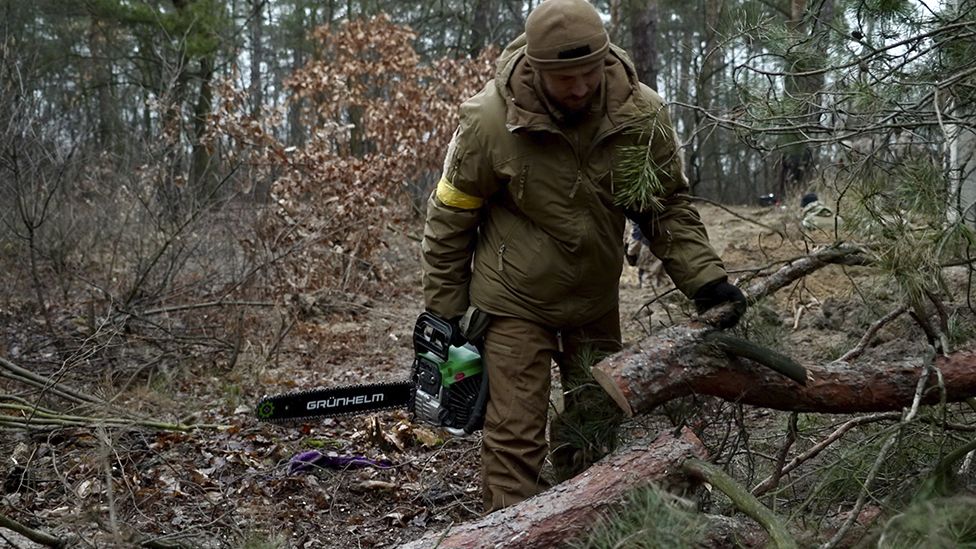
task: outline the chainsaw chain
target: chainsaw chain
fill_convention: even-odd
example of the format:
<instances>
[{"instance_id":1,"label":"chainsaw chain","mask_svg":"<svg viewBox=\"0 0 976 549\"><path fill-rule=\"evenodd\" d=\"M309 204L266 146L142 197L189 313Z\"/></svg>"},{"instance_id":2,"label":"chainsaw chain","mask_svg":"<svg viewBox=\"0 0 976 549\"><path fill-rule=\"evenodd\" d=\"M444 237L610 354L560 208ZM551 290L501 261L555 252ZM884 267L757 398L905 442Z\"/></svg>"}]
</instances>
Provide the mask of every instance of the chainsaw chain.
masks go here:
<instances>
[{"instance_id":1,"label":"chainsaw chain","mask_svg":"<svg viewBox=\"0 0 976 549\"><path fill-rule=\"evenodd\" d=\"M322 387L307 390L263 396L255 407L255 415L259 421L280 424L284 424L329 418L342 418L361 415L367 413L406 408L412 408L416 390L415 384L411 381L395 381L391 382L343 386L342 389L352 391L377 389L382 390L397 389L402 387L411 389L408 403L396 402L380 405L365 411L361 410L352 410L345 412L311 413L302 416L282 417L273 417L276 410L275 404L292 399L302 399L322 391L336 390L336 387Z\"/></svg>"}]
</instances>

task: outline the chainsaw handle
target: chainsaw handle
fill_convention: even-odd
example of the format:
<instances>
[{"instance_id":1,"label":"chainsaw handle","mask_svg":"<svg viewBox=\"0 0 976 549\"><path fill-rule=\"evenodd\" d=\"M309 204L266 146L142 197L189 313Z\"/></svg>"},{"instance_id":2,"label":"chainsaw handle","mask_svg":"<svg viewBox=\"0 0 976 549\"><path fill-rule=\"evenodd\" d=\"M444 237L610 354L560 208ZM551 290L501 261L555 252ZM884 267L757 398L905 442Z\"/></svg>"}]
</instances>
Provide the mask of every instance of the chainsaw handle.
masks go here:
<instances>
[{"instance_id":1,"label":"chainsaw handle","mask_svg":"<svg viewBox=\"0 0 976 549\"><path fill-rule=\"evenodd\" d=\"M456 336L456 327L449 321L426 310L419 315L415 325L413 339L415 351L418 354L429 352L442 360L447 360L452 342Z\"/></svg>"}]
</instances>

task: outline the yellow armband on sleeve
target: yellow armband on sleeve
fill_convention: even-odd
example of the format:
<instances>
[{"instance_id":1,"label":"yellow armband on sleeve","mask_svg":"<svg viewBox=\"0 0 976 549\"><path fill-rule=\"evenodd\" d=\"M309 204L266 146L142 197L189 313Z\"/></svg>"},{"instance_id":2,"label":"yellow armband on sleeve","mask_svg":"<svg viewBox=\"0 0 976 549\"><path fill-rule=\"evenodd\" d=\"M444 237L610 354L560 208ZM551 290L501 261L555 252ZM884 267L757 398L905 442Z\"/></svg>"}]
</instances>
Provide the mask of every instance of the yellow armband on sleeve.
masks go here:
<instances>
[{"instance_id":1,"label":"yellow armband on sleeve","mask_svg":"<svg viewBox=\"0 0 976 549\"><path fill-rule=\"evenodd\" d=\"M466 210L479 209L483 204L483 199L463 192L454 187L444 176L437 183L436 194L437 199L442 203L448 206Z\"/></svg>"}]
</instances>

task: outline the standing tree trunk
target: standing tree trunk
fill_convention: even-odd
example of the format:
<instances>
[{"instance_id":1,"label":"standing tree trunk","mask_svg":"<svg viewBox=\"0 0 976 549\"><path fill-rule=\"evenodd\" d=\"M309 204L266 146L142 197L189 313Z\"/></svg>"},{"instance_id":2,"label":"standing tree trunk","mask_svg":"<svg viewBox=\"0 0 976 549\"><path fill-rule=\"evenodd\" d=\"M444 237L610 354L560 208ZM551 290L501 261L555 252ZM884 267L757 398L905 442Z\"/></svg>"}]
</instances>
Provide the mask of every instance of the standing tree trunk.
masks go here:
<instances>
[{"instance_id":1,"label":"standing tree trunk","mask_svg":"<svg viewBox=\"0 0 976 549\"><path fill-rule=\"evenodd\" d=\"M971 228L976 228L976 131L972 126L958 124L953 128L951 140L949 144L950 157L951 183L952 190L951 195L953 202L950 209L950 219L955 220L961 220ZM971 106L967 105L957 109L959 119L966 120L972 120L973 113Z\"/></svg>"},{"instance_id":2,"label":"standing tree trunk","mask_svg":"<svg viewBox=\"0 0 976 549\"><path fill-rule=\"evenodd\" d=\"M97 130L96 137L100 146L108 149L119 137L121 125L119 114L118 102L115 97L112 67L111 47L109 41L109 31L104 22L92 16L89 28L88 38L91 55L90 63L92 76L91 84L95 89L97 101Z\"/></svg>"},{"instance_id":3,"label":"standing tree trunk","mask_svg":"<svg viewBox=\"0 0 976 549\"><path fill-rule=\"evenodd\" d=\"M827 58L827 31L834 16L834 0L824 0L818 4L819 8L816 14L808 14L808 0L790 0L791 12L787 27L792 36L794 56L786 58L788 75L785 82L785 95L799 104L796 120L798 125L816 125L819 107L818 95L823 88L824 80L822 75L797 75L819 68L816 63ZM781 156L779 183L779 196L782 201L788 196L803 191L813 174L813 168L816 161L813 148L803 140L809 130L801 129L789 137L789 141Z\"/></svg>"},{"instance_id":4,"label":"standing tree trunk","mask_svg":"<svg viewBox=\"0 0 976 549\"><path fill-rule=\"evenodd\" d=\"M961 220L971 228L976 228L976 110L972 105L973 92L970 85L961 86L957 96L952 99L948 111L954 113L957 123L951 125L948 139L950 179L950 200L949 217L951 221ZM965 0L956 0L950 3L958 14L965 8L971 8L972 3ZM936 108L943 108L940 104Z\"/></svg>"},{"instance_id":5,"label":"standing tree trunk","mask_svg":"<svg viewBox=\"0 0 976 549\"><path fill-rule=\"evenodd\" d=\"M250 0L251 13L249 26L250 32L250 73L249 92L251 103L251 117L258 117L264 102L263 92L264 88L262 77L262 66L264 62L264 47L263 42L264 20L264 6L268 0Z\"/></svg>"},{"instance_id":6,"label":"standing tree trunk","mask_svg":"<svg viewBox=\"0 0 976 549\"><path fill-rule=\"evenodd\" d=\"M211 115L213 100L213 93L212 84L214 73L214 62L212 53L201 57L199 64L199 73L200 85L193 113L193 128L190 173L189 183L199 200L205 200L210 199L216 182L216 168L212 164L214 160L208 145L204 142L208 119Z\"/></svg>"},{"instance_id":7,"label":"standing tree trunk","mask_svg":"<svg viewBox=\"0 0 976 549\"><path fill-rule=\"evenodd\" d=\"M699 57L700 61L694 83L694 103L699 109L694 110L694 129L690 136L692 153L689 164L692 170L692 192L697 193L695 188L700 185L710 188L717 194L721 194L720 183L724 181L720 159L719 135L714 124L703 112L712 110L715 106L716 91L720 89L725 65L724 54L718 34L718 26L722 20L725 4L724 0L705 0L700 4L705 16L701 21L702 27L698 30L699 42L694 50Z\"/></svg>"},{"instance_id":8,"label":"standing tree trunk","mask_svg":"<svg viewBox=\"0 0 976 549\"><path fill-rule=\"evenodd\" d=\"M471 32L468 53L472 58L477 56L491 41L491 17L496 11L495 2L492 0L476 0L474 7Z\"/></svg>"},{"instance_id":9,"label":"standing tree trunk","mask_svg":"<svg viewBox=\"0 0 976 549\"><path fill-rule=\"evenodd\" d=\"M629 3L629 30L631 41L631 52L639 80L656 91L658 90L657 78L658 50L656 42L659 12L657 0L638 1L632 0Z\"/></svg>"}]
</instances>

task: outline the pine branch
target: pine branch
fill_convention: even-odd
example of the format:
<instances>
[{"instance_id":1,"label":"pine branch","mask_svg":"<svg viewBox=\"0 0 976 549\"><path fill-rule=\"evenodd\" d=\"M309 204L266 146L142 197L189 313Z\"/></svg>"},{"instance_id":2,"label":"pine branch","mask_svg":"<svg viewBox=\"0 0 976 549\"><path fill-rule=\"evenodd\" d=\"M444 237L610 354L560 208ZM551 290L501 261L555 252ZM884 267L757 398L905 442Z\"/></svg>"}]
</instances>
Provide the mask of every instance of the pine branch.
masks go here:
<instances>
[{"instance_id":1,"label":"pine branch","mask_svg":"<svg viewBox=\"0 0 976 549\"><path fill-rule=\"evenodd\" d=\"M636 135L639 143L647 133L646 144L622 146L617 149L618 163L615 171L619 176L614 183L614 203L626 209L634 211L647 211L662 212L664 207L659 198L664 195L665 189L658 173L661 168L655 160L653 147L657 144L654 138L660 129L655 118L647 117L648 126L638 125L638 129L626 133Z\"/></svg>"},{"instance_id":2,"label":"pine branch","mask_svg":"<svg viewBox=\"0 0 976 549\"><path fill-rule=\"evenodd\" d=\"M685 472L710 484L729 497L738 508L761 524L767 531L776 547L783 549L797 548L797 544L780 519L742 486L719 468L712 464L692 457L683 463L682 468Z\"/></svg>"}]
</instances>

